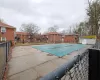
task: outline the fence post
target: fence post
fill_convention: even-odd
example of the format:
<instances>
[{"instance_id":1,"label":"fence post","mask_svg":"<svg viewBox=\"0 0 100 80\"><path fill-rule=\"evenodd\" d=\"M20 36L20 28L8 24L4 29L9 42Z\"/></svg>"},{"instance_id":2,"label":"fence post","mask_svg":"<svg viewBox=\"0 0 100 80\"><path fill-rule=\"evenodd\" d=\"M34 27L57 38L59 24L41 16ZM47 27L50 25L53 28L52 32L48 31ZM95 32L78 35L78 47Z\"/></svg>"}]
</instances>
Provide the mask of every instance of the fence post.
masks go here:
<instances>
[{"instance_id":1,"label":"fence post","mask_svg":"<svg viewBox=\"0 0 100 80\"><path fill-rule=\"evenodd\" d=\"M89 80L100 80L100 50L98 49L89 49Z\"/></svg>"},{"instance_id":2,"label":"fence post","mask_svg":"<svg viewBox=\"0 0 100 80\"><path fill-rule=\"evenodd\" d=\"M7 61L7 55L8 57L7 50L7 42L5 43L6 45L6 63Z\"/></svg>"},{"instance_id":3,"label":"fence post","mask_svg":"<svg viewBox=\"0 0 100 80\"><path fill-rule=\"evenodd\" d=\"M8 42L4 43L6 44L6 63L8 60L8 52L9 54L8 49Z\"/></svg>"}]
</instances>

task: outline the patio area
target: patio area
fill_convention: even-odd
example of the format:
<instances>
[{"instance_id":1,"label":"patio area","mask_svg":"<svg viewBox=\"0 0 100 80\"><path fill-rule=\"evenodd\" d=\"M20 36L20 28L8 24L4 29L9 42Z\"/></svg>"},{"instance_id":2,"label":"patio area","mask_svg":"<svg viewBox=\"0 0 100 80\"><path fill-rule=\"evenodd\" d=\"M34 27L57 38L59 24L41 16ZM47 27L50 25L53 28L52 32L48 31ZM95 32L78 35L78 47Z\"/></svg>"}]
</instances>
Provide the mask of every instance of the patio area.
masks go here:
<instances>
[{"instance_id":1,"label":"patio area","mask_svg":"<svg viewBox=\"0 0 100 80\"><path fill-rule=\"evenodd\" d=\"M76 55L80 53L90 47L89 44L88 46L78 51L75 51L73 52L69 55L63 56L65 57L60 58L56 56L50 55L47 53L37 50L33 48L31 47L33 46L18 46L13 49L12 54L12 58L9 62L8 65L9 63L9 69L8 73L7 80L38 80L42 77L46 75L47 73L51 72L61 65L63 64Z\"/></svg>"}]
</instances>

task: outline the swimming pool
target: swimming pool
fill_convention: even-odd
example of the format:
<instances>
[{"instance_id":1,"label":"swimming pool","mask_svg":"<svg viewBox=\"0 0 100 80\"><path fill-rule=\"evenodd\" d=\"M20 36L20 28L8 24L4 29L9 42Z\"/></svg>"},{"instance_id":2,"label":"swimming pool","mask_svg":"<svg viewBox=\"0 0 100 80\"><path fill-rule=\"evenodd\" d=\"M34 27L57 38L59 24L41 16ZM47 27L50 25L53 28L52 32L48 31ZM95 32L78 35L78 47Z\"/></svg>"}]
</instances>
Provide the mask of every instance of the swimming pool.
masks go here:
<instances>
[{"instance_id":1,"label":"swimming pool","mask_svg":"<svg viewBox=\"0 0 100 80\"><path fill-rule=\"evenodd\" d=\"M74 51L78 50L86 46L87 45L79 44L49 44L45 45L39 45L33 46L33 48L46 52L60 57L67 55Z\"/></svg>"}]
</instances>

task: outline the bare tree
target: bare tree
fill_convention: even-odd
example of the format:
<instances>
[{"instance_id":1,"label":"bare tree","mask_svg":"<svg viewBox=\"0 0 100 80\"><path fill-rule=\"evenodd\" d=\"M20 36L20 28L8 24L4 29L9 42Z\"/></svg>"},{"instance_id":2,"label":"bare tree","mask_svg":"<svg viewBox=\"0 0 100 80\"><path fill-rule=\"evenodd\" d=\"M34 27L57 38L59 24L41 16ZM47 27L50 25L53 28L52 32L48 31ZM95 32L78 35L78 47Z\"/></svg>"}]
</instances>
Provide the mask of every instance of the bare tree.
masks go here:
<instances>
[{"instance_id":1,"label":"bare tree","mask_svg":"<svg viewBox=\"0 0 100 80\"><path fill-rule=\"evenodd\" d=\"M26 32L33 35L37 33L38 33L38 32L40 29L38 26L32 23L27 23L29 24L22 24L21 29L21 31Z\"/></svg>"},{"instance_id":2,"label":"bare tree","mask_svg":"<svg viewBox=\"0 0 100 80\"><path fill-rule=\"evenodd\" d=\"M68 34L70 32L68 30L64 29L61 31L62 36L63 35Z\"/></svg>"},{"instance_id":3,"label":"bare tree","mask_svg":"<svg viewBox=\"0 0 100 80\"><path fill-rule=\"evenodd\" d=\"M62 35L71 34L73 33L72 29L74 28L72 26L71 28L65 29L64 28L61 32Z\"/></svg>"},{"instance_id":4,"label":"bare tree","mask_svg":"<svg viewBox=\"0 0 100 80\"><path fill-rule=\"evenodd\" d=\"M100 20L100 1L99 0L91 1L88 0L88 2L89 6L87 10L87 14L89 17L89 23L92 34L93 35L94 35L98 36L99 24L98 24Z\"/></svg>"},{"instance_id":5,"label":"bare tree","mask_svg":"<svg viewBox=\"0 0 100 80\"><path fill-rule=\"evenodd\" d=\"M48 32L57 32L59 29L59 27L55 25L56 26L50 27L48 28Z\"/></svg>"},{"instance_id":6,"label":"bare tree","mask_svg":"<svg viewBox=\"0 0 100 80\"><path fill-rule=\"evenodd\" d=\"M77 23L73 29L73 33L78 34L81 36L86 35L90 34L89 33L89 29L88 24L85 20L84 22L80 22L78 25Z\"/></svg>"},{"instance_id":7,"label":"bare tree","mask_svg":"<svg viewBox=\"0 0 100 80\"><path fill-rule=\"evenodd\" d=\"M0 22L4 22L4 20L0 18Z\"/></svg>"},{"instance_id":8,"label":"bare tree","mask_svg":"<svg viewBox=\"0 0 100 80\"><path fill-rule=\"evenodd\" d=\"M21 31L26 32L29 34L31 41L33 39L33 35L35 38L35 35L39 32L40 28L36 25L32 23L27 23L29 24L22 24L21 29L20 27Z\"/></svg>"}]
</instances>

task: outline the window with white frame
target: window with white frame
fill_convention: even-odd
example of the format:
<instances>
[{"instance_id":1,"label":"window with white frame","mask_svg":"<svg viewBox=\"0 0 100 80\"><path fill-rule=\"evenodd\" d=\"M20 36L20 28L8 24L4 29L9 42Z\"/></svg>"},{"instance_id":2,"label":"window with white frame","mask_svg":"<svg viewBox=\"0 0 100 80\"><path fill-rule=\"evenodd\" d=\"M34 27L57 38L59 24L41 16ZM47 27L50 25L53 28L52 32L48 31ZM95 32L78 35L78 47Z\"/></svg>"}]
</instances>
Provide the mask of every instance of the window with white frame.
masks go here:
<instances>
[{"instance_id":1,"label":"window with white frame","mask_svg":"<svg viewBox=\"0 0 100 80\"><path fill-rule=\"evenodd\" d=\"M5 27L1 27L1 32L6 32L6 28Z\"/></svg>"},{"instance_id":2,"label":"window with white frame","mask_svg":"<svg viewBox=\"0 0 100 80\"><path fill-rule=\"evenodd\" d=\"M6 37L1 37L1 41L6 41Z\"/></svg>"}]
</instances>

